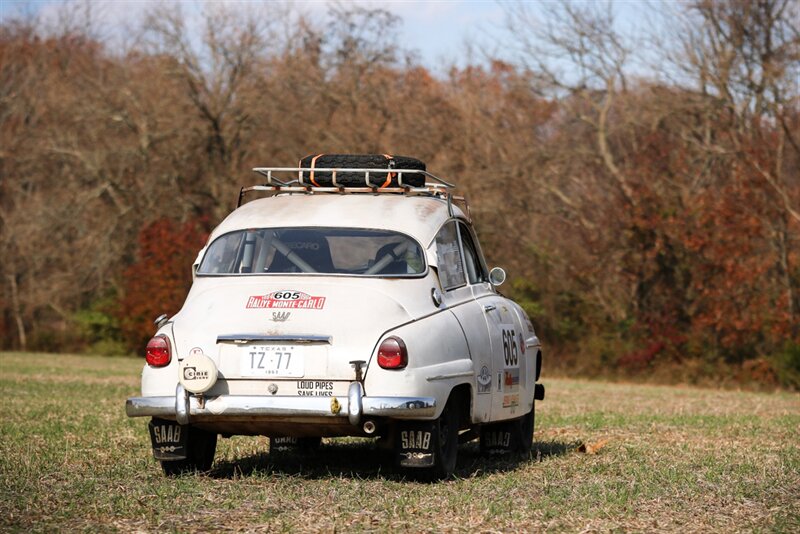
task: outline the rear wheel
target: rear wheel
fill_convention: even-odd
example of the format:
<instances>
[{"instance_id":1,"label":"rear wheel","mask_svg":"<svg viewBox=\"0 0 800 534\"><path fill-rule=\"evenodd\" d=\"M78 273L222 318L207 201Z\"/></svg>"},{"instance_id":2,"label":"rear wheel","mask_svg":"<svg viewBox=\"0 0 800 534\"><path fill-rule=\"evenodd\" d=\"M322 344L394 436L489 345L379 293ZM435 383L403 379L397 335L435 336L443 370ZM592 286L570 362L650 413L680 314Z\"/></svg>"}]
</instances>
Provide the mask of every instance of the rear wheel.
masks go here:
<instances>
[{"instance_id":1,"label":"rear wheel","mask_svg":"<svg viewBox=\"0 0 800 534\"><path fill-rule=\"evenodd\" d=\"M182 460L160 461L164 473L169 476L174 476L186 473L198 471L208 471L213 463L216 449L217 439L217 434L204 431L190 426L187 444L187 457Z\"/></svg>"},{"instance_id":2,"label":"rear wheel","mask_svg":"<svg viewBox=\"0 0 800 534\"><path fill-rule=\"evenodd\" d=\"M480 429L480 453L487 456L499 455L511 453L527 453L532 449L535 417L535 402L530 411L522 417L508 421L485 425Z\"/></svg>"},{"instance_id":3,"label":"rear wheel","mask_svg":"<svg viewBox=\"0 0 800 534\"><path fill-rule=\"evenodd\" d=\"M531 450L533 443L533 439L535 416L535 403L534 401L530 412L518 421L518 433L517 446L514 452L526 453Z\"/></svg>"},{"instance_id":4,"label":"rear wheel","mask_svg":"<svg viewBox=\"0 0 800 534\"><path fill-rule=\"evenodd\" d=\"M433 479L440 479L449 478L454 472L457 460L459 422L458 415L458 411L452 403L448 403L445 410L438 419L436 426L439 438L434 451L434 458L435 462L431 474Z\"/></svg>"},{"instance_id":5,"label":"rear wheel","mask_svg":"<svg viewBox=\"0 0 800 534\"><path fill-rule=\"evenodd\" d=\"M416 424L409 428L417 428L409 432L410 436L417 436L416 446L429 453L431 465L423 467L409 466L403 466L402 455L406 453L401 452L400 463L410 477L420 480L429 481L449 478L454 472L457 460L459 424L459 409L451 399L446 406L441 415L427 427L432 438L429 447L425 442L426 431L420 429L425 427ZM405 432L401 431L400 435L401 443Z\"/></svg>"}]
</instances>

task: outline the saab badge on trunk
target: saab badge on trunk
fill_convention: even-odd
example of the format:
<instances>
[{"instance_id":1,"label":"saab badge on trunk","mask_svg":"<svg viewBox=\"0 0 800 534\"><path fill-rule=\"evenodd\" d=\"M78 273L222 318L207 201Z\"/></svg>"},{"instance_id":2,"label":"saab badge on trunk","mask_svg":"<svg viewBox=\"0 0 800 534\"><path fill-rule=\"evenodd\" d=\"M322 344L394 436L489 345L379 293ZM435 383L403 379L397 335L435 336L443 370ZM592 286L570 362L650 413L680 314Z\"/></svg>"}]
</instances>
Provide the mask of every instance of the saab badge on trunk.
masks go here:
<instances>
[{"instance_id":1,"label":"saab badge on trunk","mask_svg":"<svg viewBox=\"0 0 800 534\"><path fill-rule=\"evenodd\" d=\"M276 322L283 322L287 321L290 317L291 316L291 312L287 312L283 311L285 312L273 312L272 315L271 321Z\"/></svg>"}]
</instances>

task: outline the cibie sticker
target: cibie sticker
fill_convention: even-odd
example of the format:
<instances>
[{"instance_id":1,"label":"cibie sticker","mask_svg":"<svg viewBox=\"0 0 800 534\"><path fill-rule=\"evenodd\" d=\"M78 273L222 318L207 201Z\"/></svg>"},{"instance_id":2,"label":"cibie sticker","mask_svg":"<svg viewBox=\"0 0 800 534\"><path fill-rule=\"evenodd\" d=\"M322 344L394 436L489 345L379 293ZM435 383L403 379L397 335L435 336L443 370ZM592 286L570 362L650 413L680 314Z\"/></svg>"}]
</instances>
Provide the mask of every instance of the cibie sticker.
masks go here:
<instances>
[{"instance_id":1,"label":"cibie sticker","mask_svg":"<svg viewBox=\"0 0 800 534\"><path fill-rule=\"evenodd\" d=\"M180 368L179 381L188 392L195 393L202 393L209 390L216 383L218 376L218 371L216 366L210 358L202 353L202 349L198 352L193 349L190 355L180 363Z\"/></svg>"},{"instance_id":2,"label":"cibie sticker","mask_svg":"<svg viewBox=\"0 0 800 534\"><path fill-rule=\"evenodd\" d=\"M265 295L258 295L249 297L246 306L249 309L277 308L285 309L323 309L327 297L313 296L303 292L287 290L281 290Z\"/></svg>"}]
</instances>

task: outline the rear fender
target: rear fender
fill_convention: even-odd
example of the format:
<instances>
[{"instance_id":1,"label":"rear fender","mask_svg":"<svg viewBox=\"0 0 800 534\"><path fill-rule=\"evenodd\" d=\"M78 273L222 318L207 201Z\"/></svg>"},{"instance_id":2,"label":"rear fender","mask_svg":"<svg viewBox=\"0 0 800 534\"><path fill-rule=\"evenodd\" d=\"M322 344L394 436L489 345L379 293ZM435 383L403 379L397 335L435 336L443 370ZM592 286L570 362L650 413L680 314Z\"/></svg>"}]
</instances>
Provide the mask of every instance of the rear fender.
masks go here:
<instances>
[{"instance_id":1,"label":"rear fender","mask_svg":"<svg viewBox=\"0 0 800 534\"><path fill-rule=\"evenodd\" d=\"M364 381L365 392L367 396L432 397L436 398L436 412L431 418L439 417L453 389L462 384L471 386L474 373L466 341L458 322L453 314L448 311L444 311L385 333L377 342L370 359ZM408 353L408 366L403 369L382 369L377 362L377 353L380 343L388 336L395 336L404 340Z\"/></svg>"},{"instance_id":2,"label":"rear fender","mask_svg":"<svg viewBox=\"0 0 800 534\"><path fill-rule=\"evenodd\" d=\"M171 396L175 394L175 389L178 382L179 362L172 329L172 324L171 322L164 325L157 331L156 335L163 334L168 338L171 349L171 359L168 365L163 367L153 367L145 363L142 371L141 380L141 386L142 396L146 397L163 396Z\"/></svg>"}]
</instances>

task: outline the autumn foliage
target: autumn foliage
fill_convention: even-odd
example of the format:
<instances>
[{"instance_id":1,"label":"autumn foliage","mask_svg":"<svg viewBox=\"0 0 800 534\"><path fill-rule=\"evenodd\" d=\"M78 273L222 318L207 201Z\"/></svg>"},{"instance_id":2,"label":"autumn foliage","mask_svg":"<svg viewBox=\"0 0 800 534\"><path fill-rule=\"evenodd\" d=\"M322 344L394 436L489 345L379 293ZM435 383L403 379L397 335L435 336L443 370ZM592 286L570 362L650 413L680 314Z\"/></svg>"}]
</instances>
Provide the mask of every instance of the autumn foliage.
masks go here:
<instances>
[{"instance_id":1,"label":"autumn foliage","mask_svg":"<svg viewBox=\"0 0 800 534\"><path fill-rule=\"evenodd\" d=\"M191 281L191 265L206 235L232 208L241 185L256 183L250 167L294 164L304 154L321 152L410 154L427 162L430 171L454 181L468 198L488 263L505 267L512 281L501 289L524 304L550 350L549 366L587 375L623 373L692 381L701 375L800 386L800 39L796 30L797 4L789 1L737 2L698 0L680 6L667 26L677 29L671 40L646 48L658 57L650 77L627 65L636 48L616 32L612 10L595 9L595 3L547 3L551 25L540 25L526 3L506 5L516 56L486 57L436 74L421 66L397 39L398 18L380 9L334 6L324 24L265 5L271 16L254 17L239 9L208 13L202 38L192 34L175 11L155 11L141 23L142 40L121 52L74 26L57 33L10 21L0 27L0 309L4 348L65 348L77 313L101 308L97 299L114 299L120 331L132 350L151 334L155 316L178 311Z\"/></svg>"},{"instance_id":2,"label":"autumn foliage","mask_svg":"<svg viewBox=\"0 0 800 534\"><path fill-rule=\"evenodd\" d=\"M132 347L143 347L153 330L153 320L162 314L173 315L180 310L191 283L191 269L198 250L204 245L208 235L204 228L203 221L195 219L180 223L168 218L160 218L145 226L139 234L136 260L123 271L123 293L117 312L123 336Z\"/></svg>"}]
</instances>

